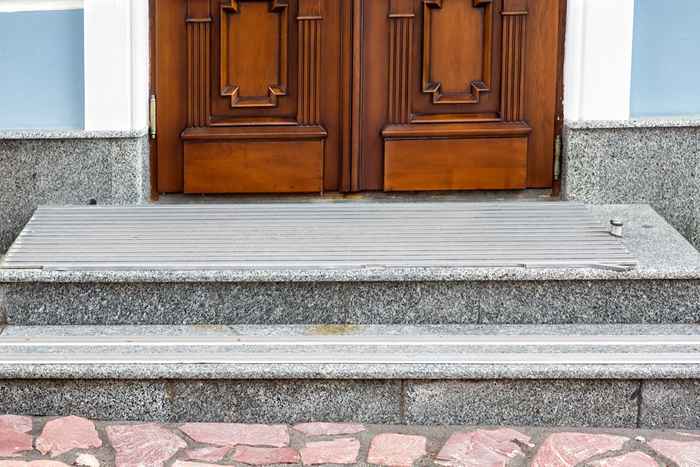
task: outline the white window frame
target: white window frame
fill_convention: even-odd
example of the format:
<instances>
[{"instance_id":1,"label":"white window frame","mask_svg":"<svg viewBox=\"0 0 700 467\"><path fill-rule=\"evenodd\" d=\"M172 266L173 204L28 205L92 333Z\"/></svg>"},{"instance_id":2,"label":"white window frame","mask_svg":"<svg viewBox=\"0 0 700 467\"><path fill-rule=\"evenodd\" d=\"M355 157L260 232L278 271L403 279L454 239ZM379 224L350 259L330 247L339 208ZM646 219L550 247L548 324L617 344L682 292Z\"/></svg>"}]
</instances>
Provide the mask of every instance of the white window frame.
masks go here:
<instances>
[{"instance_id":1,"label":"white window frame","mask_svg":"<svg viewBox=\"0 0 700 467\"><path fill-rule=\"evenodd\" d=\"M148 0L84 0L85 103L85 129L91 131L145 130L148 125L149 71L149 19Z\"/></svg>"},{"instance_id":2,"label":"white window frame","mask_svg":"<svg viewBox=\"0 0 700 467\"><path fill-rule=\"evenodd\" d=\"M630 104L634 18L634 0L568 0L565 52L564 95L564 108L565 118L572 121L593 120L628 120L630 116Z\"/></svg>"},{"instance_id":3,"label":"white window frame","mask_svg":"<svg viewBox=\"0 0 700 467\"><path fill-rule=\"evenodd\" d=\"M40 11L75 10L74 9L83 9L83 0L0 0L0 13L15 12Z\"/></svg>"}]
</instances>

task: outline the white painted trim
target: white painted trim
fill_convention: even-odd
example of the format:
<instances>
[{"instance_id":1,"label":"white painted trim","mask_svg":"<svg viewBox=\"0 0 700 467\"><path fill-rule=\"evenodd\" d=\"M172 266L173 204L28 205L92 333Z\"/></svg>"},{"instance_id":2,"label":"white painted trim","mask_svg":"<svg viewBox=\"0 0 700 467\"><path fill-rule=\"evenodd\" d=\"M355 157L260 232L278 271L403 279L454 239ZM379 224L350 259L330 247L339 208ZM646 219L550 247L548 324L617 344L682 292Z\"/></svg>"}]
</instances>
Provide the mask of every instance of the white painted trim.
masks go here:
<instances>
[{"instance_id":1,"label":"white painted trim","mask_svg":"<svg viewBox=\"0 0 700 467\"><path fill-rule=\"evenodd\" d=\"M83 0L0 0L0 13L11 12L44 11L71 10L83 8Z\"/></svg>"},{"instance_id":2,"label":"white painted trim","mask_svg":"<svg viewBox=\"0 0 700 467\"><path fill-rule=\"evenodd\" d=\"M131 129L138 130L147 128L149 123L150 68L150 48L149 25L150 25L148 0L131 0L131 87L132 91L131 98Z\"/></svg>"},{"instance_id":3,"label":"white painted trim","mask_svg":"<svg viewBox=\"0 0 700 467\"><path fill-rule=\"evenodd\" d=\"M572 121L587 120L626 120L630 118L630 101L634 15L634 0L568 0L564 92L564 104L565 118Z\"/></svg>"},{"instance_id":4,"label":"white painted trim","mask_svg":"<svg viewBox=\"0 0 700 467\"><path fill-rule=\"evenodd\" d=\"M147 127L149 79L148 67L149 39L148 29L149 21L147 0L85 0L85 129L91 131L128 130L138 130Z\"/></svg>"}]
</instances>

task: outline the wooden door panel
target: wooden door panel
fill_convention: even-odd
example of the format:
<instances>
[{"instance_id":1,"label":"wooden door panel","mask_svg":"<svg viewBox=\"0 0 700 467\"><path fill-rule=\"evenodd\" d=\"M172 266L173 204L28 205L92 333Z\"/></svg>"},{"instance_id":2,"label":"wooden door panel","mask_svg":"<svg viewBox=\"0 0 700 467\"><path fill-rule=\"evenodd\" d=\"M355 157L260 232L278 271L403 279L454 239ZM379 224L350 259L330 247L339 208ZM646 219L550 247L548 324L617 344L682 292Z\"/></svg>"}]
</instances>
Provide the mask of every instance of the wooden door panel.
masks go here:
<instances>
[{"instance_id":1,"label":"wooden door panel","mask_svg":"<svg viewBox=\"0 0 700 467\"><path fill-rule=\"evenodd\" d=\"M185 146L184 177L184 192L189 193L323 191L322 172L326 131L321 124L320 107L320 62L322 9L320 0L188 0L187 36L188 40L188 126L182 134ZM298 73L296 84L296 103L290 98L288 76L290 68ZM280 141L276 133L264 131L264 126L287 125L286 141ZM221 140L218 144L200 141L208 133ZM295 166L306 174L293 177L289 169ZM250 127L258 127L254 140L245 138L252 133ZM295 56L294 66L289 66L290 56ZM257 158L253 153L256 149L261 152ZM295 16L289 14L290 9L297 12ZM309 173L308 166L317 168ZM210 61L213 56L215 63L213 67Z\"/></svg>"},{"instance_id":2,"label":"wooden door panel","mask_svg":"<svg viewBox=\"0 0 700 467\"><path fill-rule=\"evenodd\" d=\"M153 39L155 43L154 78L154 91L159 101L156 126L157 130L157 141L152 147L156 152L152 169L157 172L155 190L160 193L177 193L183 191L183 172L184 150L180 134L187 125L187 65L186 58L187 54L186 37L184 33L184 22L187 15L187 3L183 1L174 2L166 0L157 0L154 5L155 25Z\"/></svg>"},{"instance_id":3,"label":"wooden door panel","mask_svg":"<svg viewBox=\"0 0 700 467\"><path fill-rule=\"evenodd\" d=\"M220 96L230 97L230 109L277 107L278 98L287 95L288 25L289 3L277 1L271 4L260 2L239 0L221 6L219 18L220 54ZM253 43L249 42L252 38L256 39Z\"/></svg>"},{"instance_id":4,"label":"wooden door panel","mask_svg":"<svg viewBox=\"0 0 700 467\"><path fill-rule=\"evenodd\" d=\"M391 140L386 143L386 191L444 190L483 189L521 189L526 187L527 175L527 140L523 138L475 138L471 139L411 140Z\"/></svg>"},{"instance_id":5,"label":"wooden door panel","mask_svg":"<svg viewBox=\"0 0 700 467\"><path fill-rule=\"evenodd\" d=\"M528 20L531 25L527 37L525 78L528 88L525 98L525 118L533 130L529 138L528 157L528 188L550 188L553 184L555 143L557 134L561 129L563 114L562 109L564 41L564 27L566 15L566 2L562 0L531 0L528 5Z\"/></svg>"},{"instance_id":6,"label":"wooden door panel","mask_svg":"<svg viewBox=\"0 0 700 467\"><path fill-rule=\"evenodd\" d=\"M242 192L319 192L339 189L342 163L348 142L341 139L350 132L343 127L349 124L349 105L344 105L341 92L342 64L348 53L345 43L347 3L334 0L177 0L181 8L176 13L171 7L174 0L155 0L157 21L163 30L155 32L159 41L166 37L178 37L179 44L170 60L179 66L168 68L168 76L163 76L158 67L167 62L165 43L159 52L156 75L167 99L167 105L176 110L177 120L158 117L167 127L161 129L170 140L159 145L159 191L197 193ZM292 175L292 166L304 174ZM159 115L169 112L161 104ZM253 150L260 150L260 158L253 155Z\"/></svg>"},{"instance_id":7,"label":"wooden door panel","mask_svg":"<svg viewBox=\"0 0 700 467\"><path fill-rule=\"evenodd\" d=\"M217 8L213 3L211 14L212 31L211 54L214 59L210 66L214 80L211 90L212 112L209 124L213 126L224 126L254 122L294 122L297 111L297 91L298 60L290 55L298 42L295 14L297 6L296 1L282 0L271 1L251 0L238 0L223 3Z\"/></svg>"},{"instance_id":8,"label":"wooden door panel","mask_svg":"<svg viewBox=\"0 0 700 467\"><path fill-rule=\"evenodd\" d=\"M322 163L323 145L315 141L297 141L291 143L269 141L259 142L244 140L236 143L226 142L214 142L185 145L185 171L188 175L185 181L185 192L194 193L305 193L319 192L323 190L323 168Z\"/></svg>"},{"instance_id":9,"label":"wooden door panel","mask_svg":"<svg viewBox=\"0 0 700 467\"><path fill-rule=\"evenodd\" d=\"M419 57L417 73L421 75L421 87L414 92L415 103L413 112L417 114L454 113L481 113L498 111L498 93L500 78L498 67L500 56L500 43L497 39L500 29L500 7L497 1L489 0L468 1L432 0L423 0L417 10L422 17L422 33L414 43Z\"/></svg>"},{"instance_id":10,"label":"wooden door panel","mask_svg":"<svg viewBox=\"0 0 700 467\"><path fill-rule=\"evenodd\" d=\"M527 0L418 0L391 2L390 21L390 43L395 45L389 50L394 92L389 95L390 120L383 130L385 159L384 190L465 189L485 189L524 188L526 184L528 125L524 118L525 70L525 39L527 31ZM446 173L445 178L426 177L431 180L421 184L415 174L427 171L430 159ZM504 173L499 180L485 174L493 174L492 160L508 160L514 177ZM490 140L471 139L482 128L490 128ZM406 90L405 83L416 83L422 94L427 94L429 99ZM404 32L420 27L420 42ZM405 56L423 57L416 67ZM412 146L419 148L424 152L418 160ZM469 28L464 42L457 39ZM425 126L431 126L431 136L426 136ZM459 171L472 173L454 177ZM446 181L441 189L436 180ZM513 126L518 127L517 135L512 134ZM507 140L509 144L500 144L499 139ZM482 180L473 174L484 173ZM455 139L451 144L444 139Z\"/></svg>"},{"instance_id":11,"label":"wooden door panel","mask_svg":"<svg viewBox=\"0 0 700 467\"><path fill-rule=\"evenodd\" d=\"M386 40L371 40L370 38L390 38L388 27L389 1L357 0L354 3L353 69L354 93L353 107L352 172L353 177L352 191L375 191L383 189L383 157L384 143L381 132L390 111L387 107L389 93L402 92L402 87L392 87L396 80L390 80L395 68L389 60L389 50L398 45L392 42L388 47ZM406 61L410 59L409 55L404 55ZM412 34L407 28L405 34ZM401 55L397 51L396 58Z\"/></svg>"},{"instance_id":12,"label":"wooden door panel","mask_svg":"<svg viewBox=\"0 0 700 467\"><path fill-rule=\"evenodd\" d=\"M561 64L562 0L155 0L155 84L158 97L157 183L159 192L219 193L503 189L552 186L554 140L560 96L557 81Z\"/></svg>"},{"instance_id":13,"label":"wooden door panel","mask_svg":"<svg viewBox=\"0 0 700 467\"><path fill-rule=\"evenodd\" d=\"M295 42L296 36L289 13L290 4L296 8L296 0L230 0L222 2L215 0L186 0L188 5L187 27L187 67L189 128L219 126L231 126L260 123L294 123L297 110L295 89L297 82L289 83L289 75L297 71L297 60L289 61L289 56L297 50Z\"/></svg>"}]
</instances>

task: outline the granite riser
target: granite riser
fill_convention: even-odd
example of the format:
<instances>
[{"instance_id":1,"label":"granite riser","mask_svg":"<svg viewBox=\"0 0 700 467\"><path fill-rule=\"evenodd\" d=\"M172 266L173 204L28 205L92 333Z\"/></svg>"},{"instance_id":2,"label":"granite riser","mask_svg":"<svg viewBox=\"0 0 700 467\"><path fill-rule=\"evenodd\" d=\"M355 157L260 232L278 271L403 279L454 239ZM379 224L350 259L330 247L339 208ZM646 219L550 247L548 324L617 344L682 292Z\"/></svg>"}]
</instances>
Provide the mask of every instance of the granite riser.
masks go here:
<instances>
[{"instance_id":1,"label":"granite riser","mask_svg":"<svg viewBox=\"0 0 700 467\"><path fill-rule=\"evenodd\" d=\"M354 421L379 424L585 426L698 429L700 424L699 380L492 380L476 381L360 380L222 380L204 381L182 380L2 380L0 384L0 412L44 416L77 415L99 419L177 422L190 421L266 423L293 423L307 421Z\"/></svg>"},{"instance_id":2,"label":"granite riser","mask_svg":"<svg viewBox=\"0 0 700 467\"><path fill-rule=\"evenodd\" d=\"M562 198L596 204L625 203L648 203L696 247L700 249L700 170L700 127L697 119L659 120L652 120L616 122L567 122L563 134Z\"/></svg>"},{"instance_id":3,"label":"granite riser","mask_svg":"<svg viewBox=\"0 0 700 467\"><path fill-rule=\"evenodd\" d=\"M159 324L572 324L700 323L700 280L543 280L539 281L331 282L266 282L250 283L228 282L154 283L0 283L0 323L16 325Z\"/></svg>"}]
</instances>

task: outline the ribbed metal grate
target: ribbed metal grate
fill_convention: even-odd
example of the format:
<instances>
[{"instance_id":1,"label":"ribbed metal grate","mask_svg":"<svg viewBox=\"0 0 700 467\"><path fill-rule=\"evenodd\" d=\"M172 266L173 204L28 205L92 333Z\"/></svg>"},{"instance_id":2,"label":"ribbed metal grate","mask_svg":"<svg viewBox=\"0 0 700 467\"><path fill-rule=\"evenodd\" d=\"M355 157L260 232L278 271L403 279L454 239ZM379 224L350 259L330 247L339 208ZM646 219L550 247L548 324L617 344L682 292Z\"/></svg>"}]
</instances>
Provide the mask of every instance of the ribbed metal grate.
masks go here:
<instances>
[{"instance_id":1,"label":"ribbed metal grate","mask_svg":"<svg viewBox=\"0 0 700 467\"><path fill-rule=\"evenodd\" d=\"M338 203L167 205L128 207L40 207L6 255L2 267L56 270L170 270L264 268L288 268L293 269L381 267L480 267L633 268L637 263L621 240L609 234L608 227L597 222L583 204L560 202L528 202L482 203L441 202L437 203Z\"/></svg>"}]
</instances>

